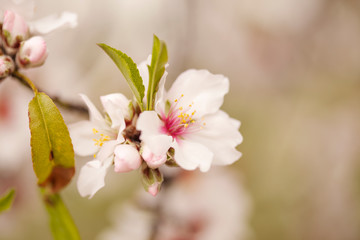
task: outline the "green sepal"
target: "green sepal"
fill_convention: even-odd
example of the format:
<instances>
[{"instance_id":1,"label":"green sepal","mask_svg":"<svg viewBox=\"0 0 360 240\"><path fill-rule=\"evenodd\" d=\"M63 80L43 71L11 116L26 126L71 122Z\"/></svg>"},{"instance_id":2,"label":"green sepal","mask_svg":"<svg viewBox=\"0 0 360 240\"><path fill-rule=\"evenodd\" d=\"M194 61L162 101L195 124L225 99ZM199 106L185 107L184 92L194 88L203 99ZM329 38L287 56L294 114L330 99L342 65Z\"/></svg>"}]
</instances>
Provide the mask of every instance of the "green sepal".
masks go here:
<instances>
[{"instance_id":1,"label":"green sepal","mask_svg":"<svg viewBox=\"0 0 360 240\"><path fill-rule=\"evenodd\" d=\"M16 190L12 189L10 190L0 198L0 213L7 210L11 208L15 195L15 191Z\"/></svg>"},{"instance_id":2,"label":"green sepal","mask_svg":"<svg viewBox=\"0 0 360 240\"><path fill-rule=\"evenodd\" d=\"M125 78L137 101L142 111L143 109L143 101L145 89L143 82L136 64L135 64L133 60L124 53L103 43L97 45L102 48L113 61L119 69Z\"/></svg>"},{"instance_id":3,"label":"green sepal","mask_svg":"<svg viewBox=\"0 0 360 240\"><path fill-rule=\"evenodd\" d=\"M35 96L29 104L29 124L31 135L31 151L34 171L37 177L39 186L50 188L53 192L57 192L67 185L73 176L75 171L74 164L74 152L69 132L61 115L58 109L51 99L44 93L35 92Z\"/></svg>"},{"instance_id":4,"label":"green sepal","mask_svg":"<svg viewBox=\"0 0 360 240\"><path fill-rule=\"evenodd\" d=\"M158 90L159 83L165 71L165 67L168 61L167 47L166 46L165 42L161 41L158 37L154 35L151 64L148 68L149 72L149 82L147 94L147 110L153 110L154 108L156 94Z\"/></svg>"}]
</instances>

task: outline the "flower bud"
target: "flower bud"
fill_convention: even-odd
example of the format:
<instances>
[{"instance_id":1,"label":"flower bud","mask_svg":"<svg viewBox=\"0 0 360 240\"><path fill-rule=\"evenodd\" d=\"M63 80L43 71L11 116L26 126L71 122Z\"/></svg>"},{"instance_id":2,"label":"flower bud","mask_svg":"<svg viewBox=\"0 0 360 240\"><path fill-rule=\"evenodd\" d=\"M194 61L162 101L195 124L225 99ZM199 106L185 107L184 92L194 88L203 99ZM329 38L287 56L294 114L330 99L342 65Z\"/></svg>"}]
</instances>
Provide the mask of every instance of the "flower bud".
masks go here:
<instances>
[{"instance_id":1,"label":"flower bud","mask_svg":"<svg viewBox=\"0 0 360 240\"><path fill-rule=\"evenodd\" d=\"M142 148L142 152L141 154L143 158L146 162L149 167L154 169L159 167L165 163L167 159L167 155L166 153L159 155L154 154L150 149L148 146L144 145Z\"/></svg>"},{"instance_id":2,"label":"flower bud","mask_svg":"<svg viewBox=\"0 0 360 240\"><path fill-rule=\"evenodd\" d=\"M5 11L3 23L2 28L2 33L3 43L5 47L9 54L13 54L19 46L22 41L26 40L29 36L29 29L27 24L23 18L19 15L11 11L7 10L8 11Z\"/></svg>"},{"instance_id":3,"label":"flower bud","mask_svg":"<svg viewBox=\"0 0 360 240\"><path fill-rule=\"evenodd\" d=\"M162 182L163 182L163 176L159 169L153 169L146 166L148 165L144 164L142 166L142 182L144 187L146 191L150 193L151 195L156 196L160 190Z\"/></svg>"},{"instance_id":4,"label":"flower bud","mask_svg":"<svg viewBox=\"0 0 360 240\"><path fill-rule=\"evenodd\" d=\"M141 158L136 148L130 145L126 145L124 144L116 147L114 151L115 156L114 161L114 168L115 172L128 172L139 168L141 164Z\"/></svg>"},{"instance_id":5,"label":"flower bud","mask_svg":"<svg viewBox=\"0 0 360 240\"><path fill-rule=\"evenodd\" d=\"M16 56L16 62L19 67L23 68L27 68L40 66L44 63L48 53L45 40L43 38L39 36L35 36L21 43L19 50Z\"/></svg>"},{"instance_id":6,"label":"flower bud","mask_svg":"<svg viewBox=\"0 0 360 240\"><path fill-rule=\"evenodd\" d=\"M12 58L6 55L1 55L0 58L0 79L6 78L8 76L15 70L15 66L13 61Z\"/></svg>"}]
</instances>

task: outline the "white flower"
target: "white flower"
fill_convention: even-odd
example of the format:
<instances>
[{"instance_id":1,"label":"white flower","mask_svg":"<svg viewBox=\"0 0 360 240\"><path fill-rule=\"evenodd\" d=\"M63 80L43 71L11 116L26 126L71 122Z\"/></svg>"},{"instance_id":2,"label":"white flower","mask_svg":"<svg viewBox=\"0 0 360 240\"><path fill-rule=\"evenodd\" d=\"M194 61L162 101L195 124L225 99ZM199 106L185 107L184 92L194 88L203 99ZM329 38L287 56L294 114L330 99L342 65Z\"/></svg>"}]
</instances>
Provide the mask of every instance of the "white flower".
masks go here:
<instances>
[{"instance_id":1,"label":"white flower","mask_svg":"<svg viewBox=\"0 0 360 240\"><path fill-rule=\"evenodd\" d=\"M80 195L85 196L89 195L90 199L98 190L104 186L104 179L109 167L113 164L115 159L115 171L120 172L130 171L139 167L141 163L141 159L139 155L131 145L119 145L125 143L125 139L122 133L126 126L125 119L129 117L128 108L129 104L129 100L121 94L110 94L101 97L101 101L107 115L107 117L103 117L102 115L92 103L85 95L81 95L89 110L90 114L90 120L82 121L69 126L71 136L76 154L84 156L94 155L94 160L90 161L83 166L80 172L77 184ZM125 155L120 152L124 151Z\"/></svg>"},{"instance_id":2,"label":"white flower","mask_svg":"<svg viewBox=\"0 0 360 240\"><path fill-rule=\"evenodd\" d=\"M224 95L229 91L229 80L225 77L221 75L214 75L206 70L188 70L180 75L176 80L168 92L162 90L163 86L159 85L158 100L156 104L155 111L147 111L140 114L137 124L137 129L141 131L140 138L147 147L152 151L155 156L161 156L165 154L171 146L175 151L174 159L181 168L188 170L193 170L197 168L204 172L209 170L211 165L227 165L232 163L240 158L241 153L236 150L236 146L242 142L242 137L238 130L240 126L240 122L231 118L224 112L219 109L223 102Z\"/></svg>"}]
</instances>

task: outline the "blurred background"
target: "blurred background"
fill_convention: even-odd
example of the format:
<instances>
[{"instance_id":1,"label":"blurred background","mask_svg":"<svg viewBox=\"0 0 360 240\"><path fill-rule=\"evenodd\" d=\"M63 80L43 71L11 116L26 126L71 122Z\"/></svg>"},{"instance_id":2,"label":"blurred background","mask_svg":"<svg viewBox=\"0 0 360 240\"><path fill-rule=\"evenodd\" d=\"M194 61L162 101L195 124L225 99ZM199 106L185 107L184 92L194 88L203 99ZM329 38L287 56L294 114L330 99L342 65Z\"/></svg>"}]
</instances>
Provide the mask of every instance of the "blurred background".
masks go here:
<instances>
[{"instance_id":1,"label":"blurred background","mask_svg":"<svg viewBox=\"0 0 360 240\"><path fill-rule=\"evenodd\" d=\"M211 170L209 174L194 173L179 179L172 187L159 204L173 217L187 219L187 216L178 216L175 210L184 208L176 201L190 203L184 209L197 209L197 205L189 206L198 200L211 203L203 212L214 212L214 223L221 219L221 226L216 224L205 231L219 233L215 239L284 240L355 240L360 239L360 9L360 0L322 0L223 0L155 0L53 1L37 0L34 19L65 11L72 11L78 14L78 28L55 32L46 36L50 56L43 67L25 71L37 85L51 95L80 104L78 93L85 93L100 107L99 96L119 91L130 97L130 90L117 68L96 44L102 42L123 51L138 63L146 59L151 52L153 33L168 44L169 62L167 88L180 73L189 68L206 69L213 73L226 75L230 80L230 90L221 109L242 122L240 130L245 140L237 149L244 154L240 160L227 168ZM11 78L0 83L0 195L10 187L15 187L17 194L13 208L0 216L0 239L51 239L46 213L38 192L30 158L27 107L33 94ZM140 232L151 231L151 217L130 204L142 197L139 177L136 173L110 174L106 180L106 186L91 199L81 198L76 189L76 177L62 194L78 226L83 239L146 239L146 236L122 237L113 233L122 230L115 226L128 226ZM81 115L62 109L66 122L70 123L81 119ZM212 239L204 234L192 238L184 233L182 240ZM164 236L174 228L179 231L178 225L174 224L164 230ZM189 190L188 179L200 185ZM88 159L77 159L78 170ZM179 238L162 237L167 240Z\"/></svg>"}]
</instances>

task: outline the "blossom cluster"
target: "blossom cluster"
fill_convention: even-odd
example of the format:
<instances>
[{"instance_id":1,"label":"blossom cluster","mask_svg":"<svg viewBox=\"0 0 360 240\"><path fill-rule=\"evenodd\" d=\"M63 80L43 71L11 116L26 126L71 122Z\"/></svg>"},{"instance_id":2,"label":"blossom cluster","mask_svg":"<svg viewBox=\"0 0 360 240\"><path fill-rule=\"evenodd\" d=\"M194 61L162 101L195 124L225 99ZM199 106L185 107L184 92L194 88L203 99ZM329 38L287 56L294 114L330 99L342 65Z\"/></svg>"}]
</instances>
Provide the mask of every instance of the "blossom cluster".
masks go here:
<instances>
[{"instance_id":1,"label":"blossom cluster","mask_svg":"<svg viewBox=\"0 0 360 240\"><path fill-rule=\"evenodd\" d=\"M1 33L1 42L0 71L0 77L4 78L11 74L17 67L24 68L36 67L43 64L47 56L46 41L40 36L31 36L28 25L22 16L12 11L6 9L3 19Z\"/></svg>"},{"instance_id":2,"label":"blossom cluster","mask_svg":"<svg viewBox=\"0 0 360 240\"><path fill-rule=\"evenodd\" d=\"M19 14L11 10L5 10L3 14L3 18L0 24L1 29L0 36L0 79L3 79L10 75L19 68L31 68L43 65L47 57L48 53L45 39L41 35L46 34L54 30L64 26L73 27L77 26L77 15L70 12L63 12L60 17L51 16L31 22L26 20Z\"/></svg>"},{"instance_id":3,"label":"blossom cluster","mask_svg":"<svg viewBox=\"0 0 360 240\"><path fill-rule=\"evenodd\" d=\"M142 111L136 101L131 101L119 92L100 97L104 111L103 115L84 94L80 96L89 109L90 119L71 124L69 128L75 151L79 156L93 156L94 159L88 162L81 168L77 184L79 192L82 196L92 196L105 185L104 177L110 168L119 173L141 169L143 184L146 190L154 196L159 192L163 177L160 169L164 165L181 167L186 170L194 170L198 168L203 172L208 171L212 165L230 165L241 157L241 153L236 150L236 146L242 142L242 137L239 131L240 122L232 118L220 109L225 95L229 90L229 79L221 75L215 75L206 70L196 70L192 69L184 72L177 78L170 89L166 91L164 87L167 72L165 71L160 81L156 97L154 110L148 111ZM146 90L149 84L149 76L148 67L151 57L137 66Z\"/></svg>"}]
</instances>

